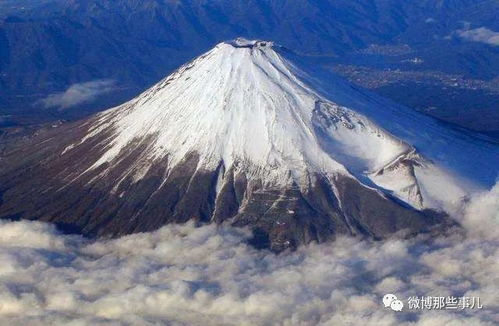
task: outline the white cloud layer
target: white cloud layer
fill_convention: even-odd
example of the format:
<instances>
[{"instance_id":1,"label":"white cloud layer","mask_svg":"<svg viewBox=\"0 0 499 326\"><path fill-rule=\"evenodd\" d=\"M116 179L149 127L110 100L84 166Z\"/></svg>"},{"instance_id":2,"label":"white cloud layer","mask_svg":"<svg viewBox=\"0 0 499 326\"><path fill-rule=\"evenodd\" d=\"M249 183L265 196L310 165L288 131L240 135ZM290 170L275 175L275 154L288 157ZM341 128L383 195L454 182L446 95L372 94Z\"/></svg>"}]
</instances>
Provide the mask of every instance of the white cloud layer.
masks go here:
<instances>
[{"instance_id":1,"label":"white cloud layer","mask_svg":"<svg viewBox=\"0 0 499 326\"><path fill-rule=\"evenodd\" d=\"M499 215L499 184L494 189L473 199L459 219L466 229L466 235L455 233L447 238L400 240L371 242L342 237L333 243L304 247L295 252L278 255L253 249L244 243L249 234L245 230L211 226L195 228L191 225L171 225L153 233L132 235L116 240L92 242L76 236L61 236L50 225L36 222L0 222L0 325L305 325L332 325L473 326L496 325L499 320L499 243L497 230ZM386 293L394 293L400 298L425 295L444 296L480 296L484 310L407 312L398 313L384 309L380 298Z\"/></svg>"},{"instance_id":2,"label":"white cloud layer","mask_svg":"<svg viewBox=\"0 0 499 326\"><path fill-rule=\"evenodd\" d=\"M484 27L472 29L466 29L457 31L457 35L464 40L484 43L495 46L499 46L499 33Z\"/></svg>"},{"instance_id":3,"label":"white cloud layer","mask_svg":"<svg viewBox=\"0 0 499 326\"><path fill-rule=\"evenodd\" d=\"M97 97L110 91L114 88L114 81L110 80L95 80L89 82L79 83L71 85L68 89L63 92L52 94L45 98L37 102L46 108L51 108L66 109L95 100Z\"/></svg>"}]
</instances>

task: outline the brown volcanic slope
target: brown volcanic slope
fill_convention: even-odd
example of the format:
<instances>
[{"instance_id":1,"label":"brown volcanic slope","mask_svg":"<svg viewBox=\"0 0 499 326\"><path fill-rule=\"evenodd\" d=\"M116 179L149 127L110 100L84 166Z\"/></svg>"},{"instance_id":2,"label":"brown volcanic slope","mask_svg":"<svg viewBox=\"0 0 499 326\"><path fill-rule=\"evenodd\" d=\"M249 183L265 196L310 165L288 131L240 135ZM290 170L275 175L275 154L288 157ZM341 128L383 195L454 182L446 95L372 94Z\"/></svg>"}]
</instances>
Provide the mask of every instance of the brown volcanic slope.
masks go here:
<instances>
[{"instance_id":1,"label":"brown volcanic slope","mask_svg":"<svg viewBox=\"0 0 499 326\"><path fill-rule=\"evenodd\" d=\"M255 235L253 243L257 246L279 251L313 241L321 242L333 239L338 234L363 235L378 239L386 238L396 233L407 235L428 231L448 223L446 219L430 210L418 210L374 186L366 186L330 157L315 140L328 143L328 127L345 132L365 132L371 142L381 139L394 150L411 148L362 118L321 98L286 72L286 63L267 43L243 43L224 44L186 66L131 102L85 120L38 132L35 136L12 145L4 151L0 160L0 218L40 220L55 223L64 230L81 233L88 236L119 236L132 233L152 231L168 223L182 223L192 220L202 223L227 223L251 228ZM216 93L190 94L196 98L215 99L220 94L222 106L206 108L201 101L200 112L194 103L174 114L176 108L168 106L164 99L189 98L183 91L196 89L196 83L213 61L225 62L227 57L234 58L234 64L226 69L233 80L224 80L228 93L220 93L221 86L214 89ZM262 145L270 151L265 156L270 163L260 166L259 157L254 158L251 151L263 136L255 131L239 146L246 123L233 127L233 121L221 121L226 117L250 115L258 120L252 109L256 109L264 121L259 125L269 136ZM404 172L410 182L415 178L413 171L425 163L402 152L404 159L389 160L387 167ZM255 107L236 104L246 100L234 95L238 88L255 91L249 99L259 98L263 93L260 87L271 77L282 82L268 82L268 88L261 101L267 100L273 105ZM219 128L232 137L232 142L220 142ZM220 128L202 125L207 121L222 123ZM219 76L209 73L209 83L216 84ZM196 128L185 131L181 124L186 121ZM163 135L174 130L178 137L168 138ZM145 117L144 121L133 118L134 114ZM291 151L285 152L289 142L293 144ZM244 80L241 75L260 78ZM410 189L417 189L417 184L410 183ZM184 83L189 83L189 88L180 88ZM382 169L377 173L393 173ZM277 91L269 96L268 89ZM301 108L295 103L305 103Z\"/></svg>"},{"instance_id":2,"label":"brown volcanic slope","mask_svg":"<svg viewBox=\"0 0 499 326\"><path fill-rule=\"evenodd\" d=\"M360 234L382 239L398 231L406 229L413 233L426 231L443 220L428 212L422 212L402 205L397 201L374 190L367 188L354 179L338 176L334 183L340 195L336 196L329 181L318 176L308 192L303 193L298 186L281 189L265 189L258 180L250 180L232 169L225 171L222 166L212 171L196 171L198 157L193 152L163 180L168 164L156 164L144 178L135 183L130 178L123 181L115 191L111 192L129 162L140 156L146 148L145 144L134 147L130 144L131 151L120 156L120 162L104 177L99 177L100 172L105 169L104 165L68 184L73 175L82 174L103 152L102 139L95 138L65 155L59 155L67 146L85 135L93 119L65 125L56 129L42 132L35 137L18 145L2 158L0 168L0 189L1 195L0 218L40 220L54 223L66 230L80 233L90 236L118 236L131 233L152 231L168 223L181 223L191 220L207 223L212 222L219 223L228 222L238 226L250 226L258 236L258 245L278 250L312 241L324 241L333 239L335 234ZM217 195L216 180L221 176L227 181Z\"/></svg>"}]
</instances>

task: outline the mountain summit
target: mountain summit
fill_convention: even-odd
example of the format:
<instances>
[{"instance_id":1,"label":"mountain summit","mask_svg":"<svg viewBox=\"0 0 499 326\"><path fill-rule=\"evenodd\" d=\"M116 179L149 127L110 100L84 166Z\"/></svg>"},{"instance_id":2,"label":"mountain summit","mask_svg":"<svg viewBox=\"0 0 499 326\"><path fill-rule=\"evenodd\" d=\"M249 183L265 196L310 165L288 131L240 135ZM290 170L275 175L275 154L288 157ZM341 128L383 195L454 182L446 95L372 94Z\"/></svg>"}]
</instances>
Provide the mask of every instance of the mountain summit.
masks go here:
<instances>
[{"instance_id":1,"label":"mountain summit","mask_svg":"<svg viewBox=\"0 0 499 326\"><path fill-rule=\"evenodd\" d=\"M256 244L278 251L304 243L329 240L336 234L360 234L383 239L397 232L414 233L427 231L446 221L436 211L452 212L472 192L491 185L497 174L498 150L496 146L442 126L436 122L352 87L326 71L310 66L295 54L270 42L238 39L219 44L210 51L184 66L130 102L78 122L40 133L32 139L11 149L0 162L0 217L37 219L54 222L65 228L89 235L114 236L156 229L167 223L189 221L226 223L253 228Z\"/></svg>"}]
</instances>

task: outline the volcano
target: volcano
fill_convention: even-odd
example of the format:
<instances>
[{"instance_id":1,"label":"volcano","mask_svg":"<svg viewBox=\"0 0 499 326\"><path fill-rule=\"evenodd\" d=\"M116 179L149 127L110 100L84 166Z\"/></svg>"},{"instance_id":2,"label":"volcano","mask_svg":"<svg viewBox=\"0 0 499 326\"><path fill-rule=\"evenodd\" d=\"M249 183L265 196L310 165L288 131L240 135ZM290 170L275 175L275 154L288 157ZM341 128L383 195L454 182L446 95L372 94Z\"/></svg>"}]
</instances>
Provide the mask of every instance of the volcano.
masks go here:
<instances>
[{"instance_id":1,"label":"volcano","mask_svg":"<svg viewBox=\"0 0 499 326\"><path fill-rule=\"evenodd\" d=\"M498 173L499 152L497 144L445 125L352 86L331 73L313 65L291 51L269 42L238 39L222 43L184 66L133 100L83 120L40 131L34 136L10 146L0 161L0 218L41 220L55 223L62 228L89 236L112 237L138 232L152 231L168 223L182 223L193 220L199 223L228 223L253 229L255 245L278 251L314 241L321 242L333 239L338 234L361 235L381 239L396 235L409 235L441 229L450 223L446 215L451 214L474 192L492 186Z\"/></svg>"}]
</instances>

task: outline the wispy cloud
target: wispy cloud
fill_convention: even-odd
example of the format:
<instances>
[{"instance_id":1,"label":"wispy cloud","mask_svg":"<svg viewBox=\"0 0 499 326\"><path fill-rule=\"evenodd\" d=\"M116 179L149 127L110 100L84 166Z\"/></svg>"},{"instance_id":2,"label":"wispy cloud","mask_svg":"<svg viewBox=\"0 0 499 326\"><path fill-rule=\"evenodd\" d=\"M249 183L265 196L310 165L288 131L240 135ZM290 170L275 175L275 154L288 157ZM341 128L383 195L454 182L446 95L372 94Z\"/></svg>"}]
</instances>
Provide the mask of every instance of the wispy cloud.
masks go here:
<instances>
[{"instance_id":1,"label":"wispy cloud","mask_svg":"<svg viewBox=\"0 0 499 326\"><path fill-rule=\"evenodd\" d=\"M96 80L87 82L74 84L63 92L54 93L36 103L46 108L56 108L64 110L78 105L90 102L96 99L97 97L114 89L114 81L110 80Z\"/></svg>"},{"instance_id":2,"label":"wispy cloud","mask_svg":"<svg viewBox=\"0 0 499 326\"><path fill-rule=\"evenodd\" d=\"M363 241L342 237L333 243L303 247L296 252L277 255L249 247L245 242L249 235L245 230L211 226L195 228L191 225L171 225L152 233L132 235L115 240L92 242L76 236L62 236L47 224L35 222L0 222L0 325L84 325L346 325L423 326L456 325L492 326L499 316L498 287L499 255L498 236L499 188L498 184L491 192L478 195L458 218L467 230L467 236L455 234L446 238L401 240L378 242ZM445 296L480 296L485 309L478 311L422 311L397 313L383 309L381 299L384 293L394 293L400 298L422 295Z\"/></svg>"},{"instance_id":3,"label":"wispy cloud","mask_svg":"<svg viewBox=\"0 0 499 326\"><path fill-rule=\"evenodd\" d=\"M481 28L459 30L456 32L459 37L463 39L468 41L479 42L489 44L495 46L499 46L499 32L496 32L484 27L479 27Z\"/></svg>"}]
</instances>

